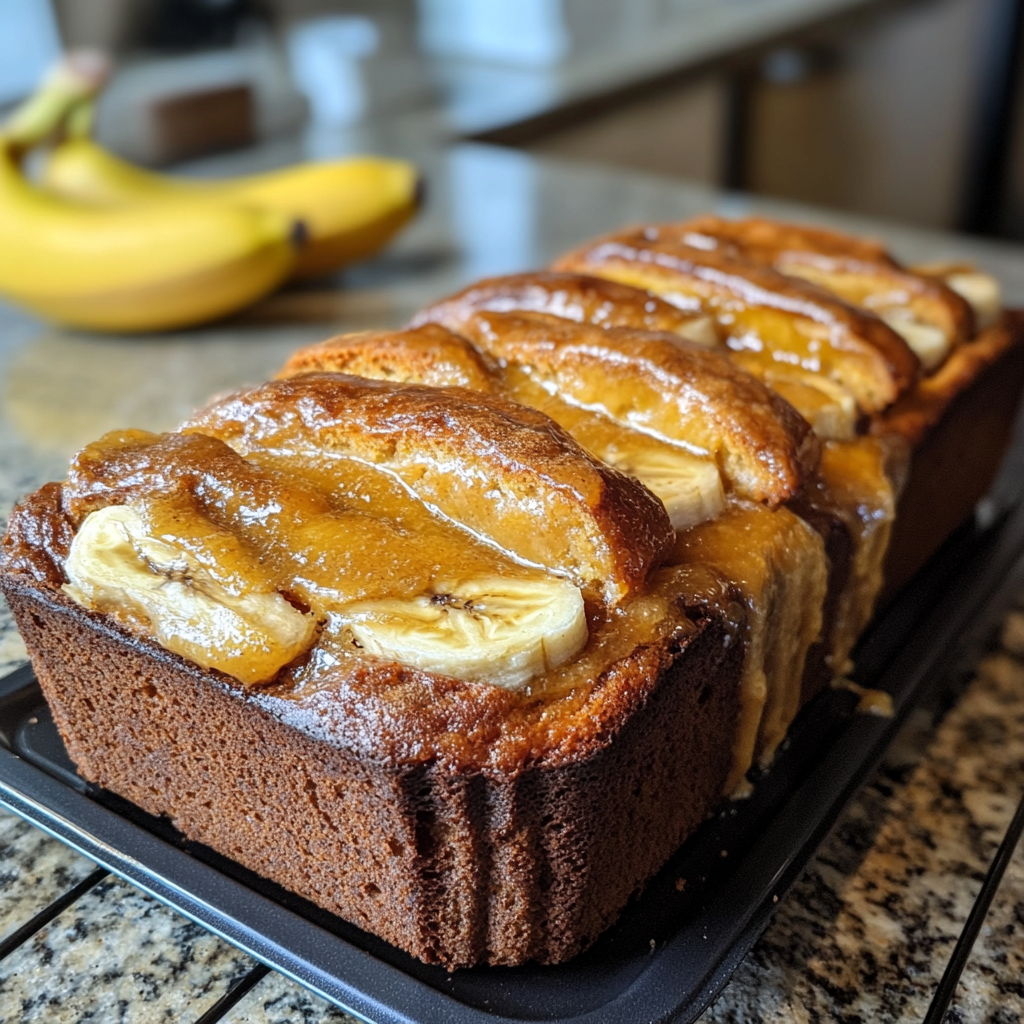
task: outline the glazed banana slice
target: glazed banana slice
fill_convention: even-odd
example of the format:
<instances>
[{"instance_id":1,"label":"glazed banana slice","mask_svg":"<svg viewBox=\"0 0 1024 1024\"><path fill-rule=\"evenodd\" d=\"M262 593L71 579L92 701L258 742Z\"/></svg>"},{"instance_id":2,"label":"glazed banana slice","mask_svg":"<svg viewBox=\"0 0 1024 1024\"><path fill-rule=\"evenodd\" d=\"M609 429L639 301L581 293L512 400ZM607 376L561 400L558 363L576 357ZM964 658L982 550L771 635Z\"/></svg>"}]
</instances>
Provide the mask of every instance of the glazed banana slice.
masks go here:
<instances>
[{"instance_id":1,"label":"glazed banana slice","mask_svg":"<svg viewBox=\"0 0 1024 1024\"><path fill-rule=\"evenodd\" d=\"M993 326L998 320L1002 310L1001 288L998 280L989 274L972 270L959 270L946 276L945 280L948 286L964 298L971 306L974 311L976 326L979 331Z\"/></svg>"},{"instance_id":2,"label":"glazed banana slice","mask_svg":"<svg viewBox=\"0 0 1024 1024\"><path fill-rule=\"evenodd\" d=\"M618 461L613 455L610 460L616 467L637 478L662 501L676 530L683 530L716 517L725 507L725 498L719 472L712 461L689 456L684 452L669 457L659 451L637 452Z\"/></svg>"},{"instance_id":3,"label":"glazed banana slice","mask_svg":"<svg viewBox=\"0 0 1024 1024\"><path fill-rule=\"evenodd\" d=\"M567 661L582 649L588 639L588 628L581 590L560 579L512 580L497 578L483 578L438 585L432 594L409 599L389 599L356 603L340 610L338 616L364 653L464 681L484 682L510 689L522 688L532 678Z\"/></svg>"},{"instance_id":4,"label":"glazed banana slice","mask_svg":"<svg viewBox=\"0 0 1024 1024\"><path fill-rule=\"evenodd\" d=\"M991 275L979 270L970 264L942 263L916 265L912 268L915 272L928 277L941 279L951 289L963 298L973 310L976 330L980 332L996 324L1002 312L1002 297L1000 282Z\"/></svg>"},{"instance_id":5,"label":"glazed banana slice","mask_svg":"<svg viewBox=\"0 0 1024 1024\"><path fill-rule=\"evenodd\" d=\"M911 311L897 310L882 313L882 317L895 331L901 335L918 358L923 369L927 372L933 371L945 360L952 348L952 343L948 335L941 329L933 324L922 322L914 317Z\"/></svg>"},{"instance_id":6,"label":"glazed banana slice","mask_svg":"<svg viewBox=\"0 0 1024 1024\"><path fill-rule=\"evenodd\" d=\"M312 616L303 615L276 592L252 592L237 596L212 580L191 554L178 546L150 535L144 518L130 506L108 506L88 514L73 539L65 565L65 594L88 609L127 616L133 624L144 627L162 646L202 666L224 672L249 685L268 681L310 645L315 624Z\"/></svg>"},{"instance_id":7,"label":"glazed banana slice","mask_svg":"<svg viewBox=\"0 0 1024 1024\"><path fill-rule=\"evenodd\" d=\"M855 436L858 415L856 401L849 389L827 377L790 367L766 370L762 366L751 367L754 374L796 409L811 426L821 440L846 440ZM738 355L734 360L740 365L744 365L742 357Z\"/></svg>"}]
</instances>

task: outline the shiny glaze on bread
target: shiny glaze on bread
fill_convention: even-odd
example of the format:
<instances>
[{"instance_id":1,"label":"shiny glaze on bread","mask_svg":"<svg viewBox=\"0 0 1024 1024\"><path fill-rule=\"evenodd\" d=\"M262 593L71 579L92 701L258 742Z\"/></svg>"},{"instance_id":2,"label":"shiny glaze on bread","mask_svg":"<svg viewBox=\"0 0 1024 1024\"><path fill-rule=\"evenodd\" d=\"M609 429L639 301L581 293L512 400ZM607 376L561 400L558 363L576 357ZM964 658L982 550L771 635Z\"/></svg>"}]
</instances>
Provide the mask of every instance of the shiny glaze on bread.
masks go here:
<instances>
[{"instance_id":1,"label":"shiny glaze on bread","mask_svg":"<svg viewBox=\"0 0 1024 1024\"><path fill-rule=\"evenodd\" d=\"M616 234L586 244L555 261L555 269L595 274L650 290L685 309L710 312L716 319L739 363L760 375L781 364L824 374L849 389L863 412L874 413L889 405L916 380L920 364L903 339L880 318L849 305L822 288L748 260L732 258L716 249L686 244L672 227L647 226Z\"/></svg>"}]
</instances>

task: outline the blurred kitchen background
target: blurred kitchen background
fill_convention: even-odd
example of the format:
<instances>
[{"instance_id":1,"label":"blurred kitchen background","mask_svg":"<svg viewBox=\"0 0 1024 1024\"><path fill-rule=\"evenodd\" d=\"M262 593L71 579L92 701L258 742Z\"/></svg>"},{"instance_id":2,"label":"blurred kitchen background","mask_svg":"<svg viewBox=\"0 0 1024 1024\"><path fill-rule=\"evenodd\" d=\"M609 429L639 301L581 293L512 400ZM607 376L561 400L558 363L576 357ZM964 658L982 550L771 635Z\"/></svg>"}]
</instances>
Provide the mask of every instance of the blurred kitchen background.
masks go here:
<instances>
[{"instance_id":1,"label":"blurred kitchen background","mask_svg":"<svg viewBox=\"0 0 1024 1024\"><path fill-rule=\"evenodd\" d=\"M1 0L0 5L0 106L11 105L33 88L62 47L96 47L113 55L118 71L101 101L97 132L102 142L136 162L165 167L261 142L272 162L275 141L301 139L303 154L314 159L367 149L400 154L457 140L477 140L558 157L576 158L935 227L1024 239L1024 126L1021 0Z\"/></svg>"}]
</instances>

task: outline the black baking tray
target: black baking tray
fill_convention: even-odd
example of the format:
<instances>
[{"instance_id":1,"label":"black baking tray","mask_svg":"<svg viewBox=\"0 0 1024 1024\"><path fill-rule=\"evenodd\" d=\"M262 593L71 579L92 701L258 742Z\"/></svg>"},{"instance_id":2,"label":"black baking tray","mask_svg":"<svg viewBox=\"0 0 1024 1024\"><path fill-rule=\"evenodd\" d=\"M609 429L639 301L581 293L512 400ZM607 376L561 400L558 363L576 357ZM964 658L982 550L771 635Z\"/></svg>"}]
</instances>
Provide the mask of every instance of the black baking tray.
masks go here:
<instances>
[{"instance_id":1,"label":"black baking tray","mask_svg":"<svg viewBox=\"0 0 1024 1024\"><path fill-rule=\"evenodd\" d=\"M856 696L843 690L827 690L803 709L772 768L761 776L750 799L731 804L693 836L592 949L559 967L482 968L452 972L426 965L178 834L166 820L154 818L114 795L87 784L76 775L28 666L0 680L0 803L243 950L358 1017L379 1024L496 1024L518 1022L605 1024L610 1021L683 1022L695 1020L717 994L769 922L772 913L884 751L912 707L941 692L973 667L1006 607L1024 584L1024 505L1017 505L984 528L975 522L962 527L875 622L857 649L857 682L892 694L895 714L887 718L855 712Z\"/></svg>"}]
</instances>

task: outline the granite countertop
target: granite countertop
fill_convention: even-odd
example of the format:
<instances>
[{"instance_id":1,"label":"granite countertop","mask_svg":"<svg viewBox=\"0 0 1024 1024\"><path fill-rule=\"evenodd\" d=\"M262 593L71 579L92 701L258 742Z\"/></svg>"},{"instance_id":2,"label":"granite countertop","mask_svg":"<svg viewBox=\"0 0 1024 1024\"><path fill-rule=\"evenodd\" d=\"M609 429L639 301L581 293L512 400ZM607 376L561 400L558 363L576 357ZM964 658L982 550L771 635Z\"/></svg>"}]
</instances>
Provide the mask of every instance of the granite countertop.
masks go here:
<instances>
[{"instance_id":1,"label":"granite countertop","mask_svg":"<svg viewBox=\"0 0 1024 1024\"><path fill-rule=\"evenodd\" d=\"M680 217L714 208L730 215L750 211L822 221L885 237L906 259L973 259L1002 277L1010 303L1024 304L1024 248L923 232L736 196L634 174L531 159L520 154L470 145L450 152L420 154L434 196L427 212L384 257L343 275L340 288L322 285L282 293L235 321L194 332L140 339L77 335L45 326L0 306L0 525L17 496L62 473L76 448L114 426L168 429L214 392L267 377L293 348L341 331L399 324L417 307L475 277L536 266L584 238L627 221ZM908 722L879 770L845 813L765 934L704 1018L712 1022L919 1021L1024 784L1024 609L1009 614L1000 640L952 709L943 715L921 709ZM100 882L0 964L0 1021L196 1021L255 964L248 957L130 885L112 877ZM1024 1018L1024 857L1017 853L968 966L950 1020L1004 1024ZM20 819L0 811L0 937L10 934L61 893L88 877L94 865ZM271 972L223 1018L231 1022L308 1022L352 1020L288 980ZM24 660L24 650L4 610L0 610L0 676ZM278 149L262 157L270 163L285 151Z\"/></svg>"}]
</instances>

